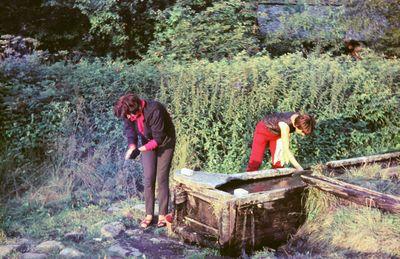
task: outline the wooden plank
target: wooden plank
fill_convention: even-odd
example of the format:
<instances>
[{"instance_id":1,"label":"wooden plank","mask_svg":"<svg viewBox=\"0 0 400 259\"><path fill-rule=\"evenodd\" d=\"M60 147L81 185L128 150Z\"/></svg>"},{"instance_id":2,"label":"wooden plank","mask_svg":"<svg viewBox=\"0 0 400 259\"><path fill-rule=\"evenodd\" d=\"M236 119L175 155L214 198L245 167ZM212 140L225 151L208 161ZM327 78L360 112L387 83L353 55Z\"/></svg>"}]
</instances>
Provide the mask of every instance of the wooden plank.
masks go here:
<instances>
[{"instance_id":1,"label":"wooden plank","mask_svg":"<svg viewBox=\"0 0 400 259\"><path fill-rule=\"evenodd\" d=\"M188 195L188 201L186 209L187 213L187 216L200 222L211 227L214 227L215 229L219 228L219 223L220 213L216 210L222 202L216 201L213 203L209 203L195 196ZM220 210L224 209L226 208L220 205Z\"/></svg>"},{"instance_id":2,"label":"wooden plank","mask_svg":"<svg viewBox=\"0 0 400 259\"><path fill-rule=\"evenodd\" d=\"M360 205L377 208L386 211L394 213L400 213L400 197L391 195L385 194L355 185L347 183L324 176L320 175L313 175L309 176L303 175L301 177L306 183L319 189L330 193L339 197L353 202Z\"/></svg>"},{"instance_id":3,"label":"wooden plank","mask_svg":"<svg viewBox=\"0 0 400 259\"><path fill-rule=\"evenodd\" d=\"M194 229L195 228L205 229L207 232L212 234L216 236L217 237L219 236L219 232L218 229L216 229L200 222L196 220L186 216L184 219L190 224L188 225L194 225Z\"/></svg>"},{"instance_id":4,"label":"wooden plank","mask_svg":"<svg viewBox=\"0 0 400 259\"><path fill-rule=\"evenodd\" d=\"M233 236L234 234L236 222L237 207L235 202L234 201L230 201L229 204L229 236Z\"/></svg>"},{"instance_id":5,"label":"wooden plank","mask_svg":"<svg viewBox=\"0 0 400 259\"><path fill-rule=\"evenodd\" d=\"M185 241L191 243L195 243L202 246L207 247L211 247L218 248L217 238L215 236L204 233L198 232L192 229L191 227L187 226L179 226L175 227L174 232L181 238Z\"/></svg>"},{"instance_id":6,"label":"wooden plank","mask_svg":"<svg viewBox=\"0 0 400 259\"><path fill-rule=\"evenodd\" d=\"M389 153L376 155L359 157L347 159L332 161L327 162L325 165L329 168L339 168L349 166L354 166L362 164L378 162L385 160L389 160L391 159L393 160L400 159L400 152L392 152L394 153Z\"/></svg>"},{"instance_id":7,"label":"wooden plank","mask_svg":"<svg viewBox=\"0 0 400 259\"><path fill-rule=\"evenodd\" d=\"M191 195L196 197L206 202L211 203L221 200L229 200L233 198L234 196L228 193L215 189L202 189L204 190L196 189L185 186L185 190L189 196L190 195Z\"/></svg>"},{"instance_id":8,"label":"wooden plank","mask_svg":"<svg viewBox=\"0 0 400 259\"><path fill-rule=\"evenodd\" d=\"M299 4L316 5L320 6L320 5L324 6L329 5L335 5L335 6L339 5L343 5L343 0L327 0L323 1L317 0L308 0L304 1L294 0L261 0L263 1L259 1L258 4L269 5L295 5Z\"/></svg>"}]
</instances>

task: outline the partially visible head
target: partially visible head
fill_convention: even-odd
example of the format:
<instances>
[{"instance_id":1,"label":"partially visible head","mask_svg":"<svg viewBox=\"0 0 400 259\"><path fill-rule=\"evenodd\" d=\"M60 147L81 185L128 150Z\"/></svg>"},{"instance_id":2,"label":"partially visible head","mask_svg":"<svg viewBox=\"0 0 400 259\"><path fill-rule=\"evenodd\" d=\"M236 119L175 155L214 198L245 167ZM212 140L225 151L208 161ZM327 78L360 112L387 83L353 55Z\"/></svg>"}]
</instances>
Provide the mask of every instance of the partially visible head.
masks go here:
<instances>
[{"instance_id":1,"label":"partially visible head","mask_svg":"<svg viewBox=\"0 0 400 259\"><path fill-rule=\"evenodd\" d=\"M297 130L301 131L304 135L308 135L312 133L315 127L316 122L315 119L311 116L307 114L303 114L297 116L294 121L294 126L295 126L297 133L298 131Z\"/></svg>"},{"instance_id":2,"label":"partially visible head","mask_svg":"<svg viewBox=\"0 0 400 259\"><path fill-rule=\"evenodd\" d=\"M131 93L127 93L119 98L117 102L115 103L114 108L114 113L116 117L121 118L127 118L128 115L134 115L140 112L141 106L141 101L139 97L135 94Z\"/></svg>"},{"instance_id":3,"label":"partially visible head","mask_svg":"<svg viewBox=\"0 0 400 259\"><path fill-rule=\"evenodd\" d=\"M354 40L346 40L345 42L346 52L356 59L359 60L363 59L361 58L360 54L363 50L363 45L361 42Z\"/></svg>"}]
</instances>

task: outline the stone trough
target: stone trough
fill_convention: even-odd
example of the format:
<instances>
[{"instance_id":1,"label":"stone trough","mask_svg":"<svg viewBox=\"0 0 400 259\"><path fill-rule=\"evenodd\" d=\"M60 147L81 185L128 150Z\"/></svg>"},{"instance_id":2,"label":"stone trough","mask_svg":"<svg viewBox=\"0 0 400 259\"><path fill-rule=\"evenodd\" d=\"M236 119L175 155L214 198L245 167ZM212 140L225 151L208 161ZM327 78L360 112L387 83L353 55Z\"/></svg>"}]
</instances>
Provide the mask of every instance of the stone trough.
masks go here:
<instances>
[{"instance_id":1,"label":"stone trough","mask_svg":"<svg viewBox=\"0 0 400 259\"><path fill-rule=\"evenodd\" d=\"M300 175L310 173L308 170L297 174L294 169L266 170L249 173L229 174L216 174L183 169L176 172L174 178L176 185L174 192L174 203L175 207L173 231L186 241L212 247L220 248L223 254L237 255L244 249L248 251L265 246L275 248L287 241L289 236L295 233L297 228L305 221L302 204L302 199L306 184L301 180Z\"/></svg>"}]
</instances>

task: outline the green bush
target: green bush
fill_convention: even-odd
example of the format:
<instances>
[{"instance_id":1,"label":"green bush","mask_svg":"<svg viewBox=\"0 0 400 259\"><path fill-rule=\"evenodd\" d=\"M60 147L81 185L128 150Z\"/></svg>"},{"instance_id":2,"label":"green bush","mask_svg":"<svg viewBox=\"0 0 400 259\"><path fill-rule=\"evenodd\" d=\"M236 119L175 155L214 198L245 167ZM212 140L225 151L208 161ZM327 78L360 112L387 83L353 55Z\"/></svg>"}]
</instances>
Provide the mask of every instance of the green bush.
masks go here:
<instances>
[{"instance_id":1,"label":"green bush","mask_svg":"<svg viewBox=\"0 0 400 259\"><path fill-rule=\"evenodd\" d=\"M84 60L77 64L59 62L49 66L39 64L26 66L16 61L0 65L2 85L2 147L2 190L29 181L27 176L50 175L76 173L72 174L76 181L69 180L73 185L84 186L93 193L99 192L98 185L103 186L110 179L121 173L121 178L133 176L122 173L126 169L121 163L126 141L122 133L122 126L112 113L112 106L119 96L127 91L133 91L146 98L156 98L167 105L175 123L178 136L174 168L190 167L213 172L232 173L244 170L248 160L253 131L256 124L266 113L274 111L304 111L316 115L318 124L314 134L306 138L294 137L292 147L300 162L305 166L329 160L382 152L400 148L399 119L399 63L397 59L387 60L370 53L361 62L353 62L350 58L325 55L310 55L307 59L297 52L274 59L267 56L251 57L244 55L229 61L210 62L203 60L184 64L168 63L154 65L144 61L133 66L123 61L107 59ZM85 170L94 173L95 177L85 178ZM63 149L57 148L57 143L63 143L67 146ZM140 168L136 167L135 174L140 172Z\"/></svg>"},{"instance_id":2,"label":"green bush","mask_svg":"<svg viewBox=\"0 0 400 259\"><path fill-rule=\"evenodd\" d=\"M126 145L122 135L122 124L113 116L112 103L127 90L136 92L145 97L155 92L160 79L153 65L142 63L132 67L125 62L108 59L102 60L83 61L75 65L61 62L48 66L39 62L32 63L30 56L19 59L15 58L6 60L0 64L0 77L2 84L1 98L4 109L1 113L1 147L1 190L16 189L20 186L52 175L78 186L83 185L94 194L113 176L129 177L133 176L124 174L125 168L119 162ZM84 176L88 169L96 177L87 177L91 183L85 182ZM67 147L59 148L60 143L64 143ZM70 190L75 189L68 186L63 186ZM97 184L99 188L90 188ZM100 182L96 178L100 177Z\"/></svg>"},{"instance_id":3,"label":"green bush","mask_svg":"<svg viewBox=\"0 0 400 259\"><path fill-rule=\"evenodd\" d=\"M293 143L293 149L303 164L308 165L329 160L367 154L382 152L392 149L400 148L399 125L399 72L400 68L398 60L386 60L372 54L367 57L361 62L353 62L346 57L334 58L326 55L303 58L301 54L291 54L274 59L267 57L239 58L231 62L225 61L211 63L206 61L195 62L188 65L169 66L161 72L163 79L160 95L161 100L169 105L177 127L178 137L176 167L197 167L208 171L229 173L243 170L248 160L250 150L249 145L255 125L266 113L276 111L302 111L314 114L317 118L317 127L313 135L304 139L295 137Z\"/></svg>"}]
</instances>

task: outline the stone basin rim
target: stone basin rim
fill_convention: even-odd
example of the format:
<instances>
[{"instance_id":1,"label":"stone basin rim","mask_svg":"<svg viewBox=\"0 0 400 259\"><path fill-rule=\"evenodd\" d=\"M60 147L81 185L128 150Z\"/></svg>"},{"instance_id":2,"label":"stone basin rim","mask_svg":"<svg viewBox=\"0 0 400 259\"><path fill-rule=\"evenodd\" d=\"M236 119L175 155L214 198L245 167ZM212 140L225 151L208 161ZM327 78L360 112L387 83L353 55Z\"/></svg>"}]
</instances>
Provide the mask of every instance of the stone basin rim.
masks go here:
<instances>
[{"instance_id":1,"label":"stone basin rim","mask_svg":"<svg viewBox=\"0 0 400 259\"><path fill-rule=\"evenodd\" d=\"M201 171L191 171L194 173L191 175L186 175L181 172L188 169L181 169L176 171L174 175L174 180L178 183L180 183L194 187L201 188L212 189L216 189L221 186L234 180L254 180L266 178L272 178L276 177L289 176L296 172L296 169L292 168L285 168L281 169L270 169L251 172L247 172L231 174L212 173Z\"/></svg>"}]
</instances>

